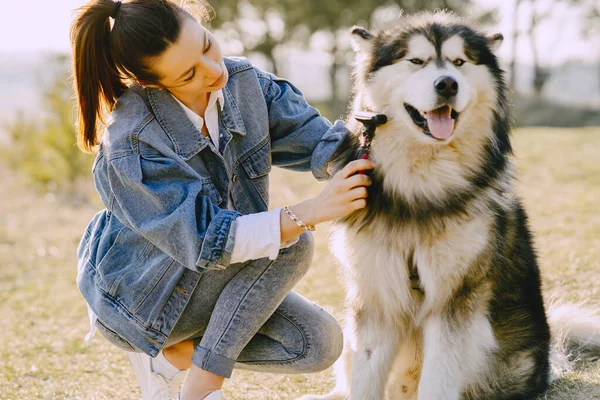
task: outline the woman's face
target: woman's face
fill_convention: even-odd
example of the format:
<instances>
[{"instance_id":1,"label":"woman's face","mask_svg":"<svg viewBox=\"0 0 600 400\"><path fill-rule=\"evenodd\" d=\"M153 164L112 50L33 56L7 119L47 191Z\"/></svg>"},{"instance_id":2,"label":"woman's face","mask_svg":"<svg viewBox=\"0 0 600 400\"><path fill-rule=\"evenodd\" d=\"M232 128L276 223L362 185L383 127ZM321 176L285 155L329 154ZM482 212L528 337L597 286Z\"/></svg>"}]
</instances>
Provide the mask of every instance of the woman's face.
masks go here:
<instances>
[{"instance_id":1,"label":"woman's face","mask_svg":"<svg viewBox=\"0 0 600 400\"><path fill-rule=\"evenodd\" d=\"M152 70L159 75L159 84L180 99L193 99L204 94L222 89L226 85L228 78L228 74L219 45L212 34L194 19L184 16L179 37L177 41L169 46L160 56L151 60Z\"/></svg>"}]
</instances>

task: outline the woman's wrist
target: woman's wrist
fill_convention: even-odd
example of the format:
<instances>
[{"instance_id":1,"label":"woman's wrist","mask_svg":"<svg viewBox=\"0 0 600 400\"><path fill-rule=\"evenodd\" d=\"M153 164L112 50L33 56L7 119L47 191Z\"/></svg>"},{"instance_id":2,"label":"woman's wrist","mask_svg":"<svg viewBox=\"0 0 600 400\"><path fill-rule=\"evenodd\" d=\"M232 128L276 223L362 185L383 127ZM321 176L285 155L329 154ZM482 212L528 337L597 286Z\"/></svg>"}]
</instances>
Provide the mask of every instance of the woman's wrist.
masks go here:
<instances>
[{"instance_id":1,"label":"woman's wrist","mask_svg":"<svg viewBox=\"0 0 600 400\"><path fill-rule=\"evenodd\" d=\"M314 199L310 199L301 203L299 203L289 207L293 214L305 225L312 225L312 226L325 221L320 216L317 203ZM281 236L280 238L282 244L300 235L306 230L302 227L281 208L280 211L280 221Z\"/></svg>"},{"instance_id":2,"label":"woman's wrist","mask_svg":"<svg viewBox=\"0 0 600 400\"><path fill-rule=\"evenodd\" d=\"M293 220L296 224L297 225L305 230L315 231L315 226L311 224L308 224L299 219L297 215L293 212L290 206L286 206L282 209L287 215L289 218Z\"/></svg>"},{"instance_id":3,"label":"woman's wrist","mask_svg":"<svg viewBox=\"0 0 600 400\"><path fill-rule=\"evenodd\" d=\"M318 213L318 209L313 198L305 201L289 207L291 211L295 214L300 221L307 225L316 225L324 221L320 218Z\"/></svg>"}]
</instances>

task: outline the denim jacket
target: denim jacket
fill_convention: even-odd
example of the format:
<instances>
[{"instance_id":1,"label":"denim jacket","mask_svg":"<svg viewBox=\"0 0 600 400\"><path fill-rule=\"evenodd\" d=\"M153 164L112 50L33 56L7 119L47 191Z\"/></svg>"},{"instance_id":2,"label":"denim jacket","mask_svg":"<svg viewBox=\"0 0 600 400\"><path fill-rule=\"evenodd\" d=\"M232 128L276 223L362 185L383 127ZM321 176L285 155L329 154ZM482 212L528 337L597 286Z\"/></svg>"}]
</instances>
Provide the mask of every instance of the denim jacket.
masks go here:
<instances>
[{"instance_id":1,"label":"denim jacket","mask_svg":"<svg viewBox=\"0 0 600 400\"><path fill-rule=\"evenodd\" d=\"M126 349L138 349L154 357L159 352L186 304L203 271L225 269L230 262L237 216L269 210L269 173L273 165L300 171L311 171L318 180L330 179L326 164L348 132L342 120L332 124L306 103L301 92L289 82L255 68L245 58L225 58L230 80L223 90L225 105L219 116L220 151L199 132L173 97L165 91L134 85L120 97L107 122L107 127L92 169L96 187L105 208L94 216L85 231L77 250L80 273L77 279L78 288L98 318L103 331L122 339ZM235 210L227 209L228 195L232 199Z\"/></svg>"}]
</instances>

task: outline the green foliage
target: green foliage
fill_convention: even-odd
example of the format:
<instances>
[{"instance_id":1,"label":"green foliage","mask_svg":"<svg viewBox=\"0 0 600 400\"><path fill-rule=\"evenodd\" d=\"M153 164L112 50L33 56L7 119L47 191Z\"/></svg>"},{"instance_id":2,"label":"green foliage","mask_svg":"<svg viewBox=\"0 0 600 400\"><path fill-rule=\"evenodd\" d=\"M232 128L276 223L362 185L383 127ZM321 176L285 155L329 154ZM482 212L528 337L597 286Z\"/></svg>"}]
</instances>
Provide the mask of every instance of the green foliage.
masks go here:
<instances>
[{"instance_id":1,"label":"green foliage","mask_svg":"<svg viewBox=\"0 0 600 400\"><path fill-rule=\"evenodd\" d=\"M84 177L89 177L93 156L81 152L76 144L76 137L74 95L70 79L69 58L65 56L60 56L48 61L47 68L56 71L52 81L43 89L41 108L34 113L26 115L22 112L18 113L16 118L5 127L8 134L9 144L0 150L0 159L13 169L21 172L30 179L33 184L38 185L50 190L73 191L79 178Z\"/></svg>"}]
</instances>

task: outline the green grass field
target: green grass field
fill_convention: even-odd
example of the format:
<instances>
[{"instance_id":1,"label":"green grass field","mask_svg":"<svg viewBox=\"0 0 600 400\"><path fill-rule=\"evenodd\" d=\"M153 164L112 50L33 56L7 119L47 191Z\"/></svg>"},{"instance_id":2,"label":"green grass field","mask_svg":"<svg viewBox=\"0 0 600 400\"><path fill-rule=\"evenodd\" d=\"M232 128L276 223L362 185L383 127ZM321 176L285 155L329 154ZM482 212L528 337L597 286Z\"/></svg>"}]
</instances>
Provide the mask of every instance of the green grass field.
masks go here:
<instances>
[{"instance_id":1,"label":"green grass field","mask_svg":"<svg viewBox=\"0 0 600 400\"><path fill-rule=\"evenodd\" d=\"M99 207L97 198L87 205L71 205L52 194L37 193L25 187L21 176L0 168L0 185L4 193L0 206L0 329L4 334L4 346L0 350L0 399L141 399L140 393L124 352L113 346L99 334L85 344L83 338L89 327L85 303L76 287L76 247L86 224ZM600 215L598 204L600 197L600 128L578 129L517 129L514 140L519 181L517 185L529 213L541 264L547 298L551 296L572 301L586 301L591 308L600 307ZM273 375L237 372L224 388L229 399L293 399L304 393L325 393L334 385L330 371L309 375ZM337 317L341 316L344 296L336 265L327 248L327 225L317 227L316 237L317 249L311 270L295 289L331 311ZM544 399L579 400L600 399L600 365L588 365L556 382ZM311 176L274 169L271 182L273 207L298 202L317 194L323 188ZM91 181L80 190L92 190Z\"/></svg>"}]
</instances>

